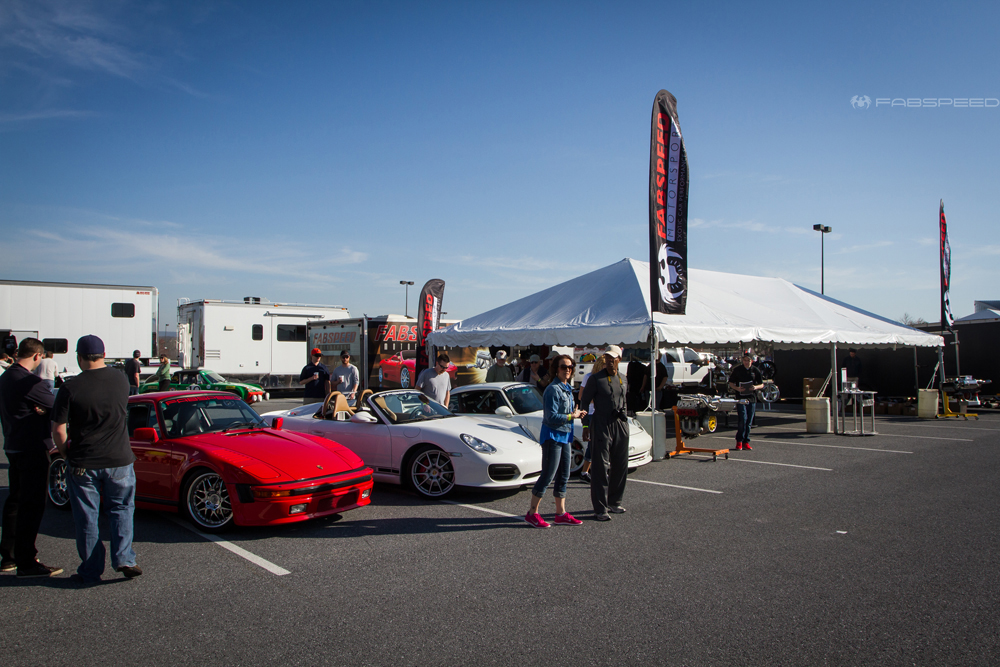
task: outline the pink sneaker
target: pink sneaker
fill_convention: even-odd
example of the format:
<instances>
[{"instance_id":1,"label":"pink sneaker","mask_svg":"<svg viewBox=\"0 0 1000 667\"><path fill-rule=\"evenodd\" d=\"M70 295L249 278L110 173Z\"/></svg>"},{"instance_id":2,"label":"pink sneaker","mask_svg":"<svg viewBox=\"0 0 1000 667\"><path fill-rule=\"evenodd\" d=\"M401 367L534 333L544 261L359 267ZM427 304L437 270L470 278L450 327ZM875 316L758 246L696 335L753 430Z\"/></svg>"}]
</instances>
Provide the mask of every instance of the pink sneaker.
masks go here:
<instances>
[{"instance_id":1,"label":"pink sneaker","mask_svg":"<svg viewBox=\"0 0 1000 667\"><path fill-rule=\"evenodd\" d=\"M559 525L581 525L583 522L574 517L569 513L567 512L563 514L557 514L554 518L552 523Z\"/></svg>"},{"instance_id":2,"label":"pink sneaker","mask_svg":"<svg viewBox=\"0 0 1000 667\"><path fill-rule=\"evenodd\" d=\"M538 528L548 528L552 526L543 519L541 515L537 513L530 513L530 512L525 515L524 519L530 526Z\"/></svg>"}]
</instances>

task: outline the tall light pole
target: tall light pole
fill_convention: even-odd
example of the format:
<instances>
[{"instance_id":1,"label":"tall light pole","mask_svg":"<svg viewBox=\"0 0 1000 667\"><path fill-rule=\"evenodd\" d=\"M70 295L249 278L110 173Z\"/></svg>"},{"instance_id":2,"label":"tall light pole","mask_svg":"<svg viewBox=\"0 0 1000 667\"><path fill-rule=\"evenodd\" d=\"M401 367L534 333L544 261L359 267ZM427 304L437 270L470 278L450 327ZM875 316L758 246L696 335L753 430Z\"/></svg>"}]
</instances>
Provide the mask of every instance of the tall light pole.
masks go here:
<instances>
[{"instance_id":1,"label":"tall light pole","mask_svg":"<svg viewBox=\"0 0 1000 667\"><path fill-rule=\"evenodd\" d=\"M819 224L814 224L813 230L821 232L821 294L825 294L825 284L824 286L825 279L824 272L825 274L824 260L825 250L824 245L825 235L832 231L832 227Z\"/></svg>"},{"instance_id":2,"label":"tall light pole","mask_svg":"<svg viewBox=\"0 0 1000 667\"><path fill-rule=\"evenodd\" d=\"M408 287L415 284L413 281L404 281L402 280L398 283L405 286L405 297L406 301L404 306L405 316L408 317Z\"/></svg>"}]
</instances>

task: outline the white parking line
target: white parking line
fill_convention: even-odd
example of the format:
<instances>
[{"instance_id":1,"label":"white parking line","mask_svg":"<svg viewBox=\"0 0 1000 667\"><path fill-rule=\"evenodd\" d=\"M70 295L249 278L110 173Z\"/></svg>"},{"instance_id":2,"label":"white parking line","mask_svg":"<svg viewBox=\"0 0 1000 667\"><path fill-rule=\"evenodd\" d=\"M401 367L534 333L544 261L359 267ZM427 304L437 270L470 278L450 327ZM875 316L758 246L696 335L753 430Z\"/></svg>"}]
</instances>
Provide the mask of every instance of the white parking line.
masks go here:
<instances>
[{"instance_id":1,"label":"white parking line","mask_svg":"<svg viewBox=\"0 0 1000 667\"><path fill-rule=\"evenodd\" d=\"M187 522L174 517L167 517L177 524L187 529L208 541L212 542L225 549L274 574L280 576L290 574L290 571L274 564L269 561L225 540L213 535L198 530L193 526Z\"/></svg>"},{"instance_id":2,"label":"white parking line","mask_svg":"<svg viewBox=\"0 0 1000 667\"><path fill-rule=\"evenodd\" d=\"M731 458L727 459L731 461L736 461L771 465L807 469L825 471L834 471L831 469L827 468L807 466L772 462L760 461L751 459Z\"/></svg>"},{"instance_id":3,"label":"white parking line","mask_svg":"<svg viewBox=\"0 0 1000 667\"><path fill-rule=\"evenodd\" d=\"M946 438L927 436L917 436L901 434L895 434L881 433L879 434L888 437L922 439L926 439L948 441L971 442L975 441L972 439L950 438Z\"/></svg>"},{"instance_id":4,"label":"white parking line","mask_svg":"<svg viewBox=\"0 0 1000 667\"><path fill-rule=\"evenodd\" d=\"M755 444L762 442L766 444L774 444L774 443L798 446L815 447L834 448L865 451L870 451L890 453L913 454L913 452L908 451L871 448L830 445L807 443L798 442L779 438L769 438L762 441L758 440Z\"/></svg>"},{"instance_id":5,"label":"white parking line","mask_svg":"<svg viewBox=\"0 0 1000 667\"><path fill-rule=\"evenodd\" d=\"M512 518L520 518L519 516L495 510L474 505L461 503L447 500L441 500L440 502L466 508L501 516Z\"/></svg>"},{"instance_id":6,"label":"white parking line","mask_svg":"<svg viewBox=\"0 0 1000 667\"><path fill-rule=\"evenodd\" d=\"M636 482L675 488L716 494L722 494L722 491L704 489L658 482L646 480L634 479L628 479L628 483Z\"/></svg>"}]
</instances>

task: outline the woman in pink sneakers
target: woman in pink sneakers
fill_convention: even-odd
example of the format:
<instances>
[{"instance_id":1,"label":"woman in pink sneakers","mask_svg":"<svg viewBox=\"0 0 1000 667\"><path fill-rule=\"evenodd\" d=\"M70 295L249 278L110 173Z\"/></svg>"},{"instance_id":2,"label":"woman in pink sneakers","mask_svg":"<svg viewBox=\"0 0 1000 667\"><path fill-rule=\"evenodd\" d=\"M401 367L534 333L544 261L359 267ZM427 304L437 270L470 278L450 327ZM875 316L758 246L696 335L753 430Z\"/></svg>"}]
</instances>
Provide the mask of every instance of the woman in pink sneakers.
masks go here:
<instances>
[{"instance_id":1,"label":"woman in pink sneakers","mask_svg":"<svg viewBox=\"0 0 1000 667\"><path fill-rule=\"evenodd\" d=\"M571 445L573 437L573 420L581 418L587 413L583 410L575 410L572 390L569 381L574 369L574 362L569 355L559 355L551 361L550 376L556 379L546 387L543 396L543 422L540 435L542 451L542 470L533 488L529 510L524 519L532 527L547 528L551 526L537 512L547 486L554 480L553 494L555 498L556 515L553 520L553 524L568 525L579 525L583 523L565 510L565 499L571 460Z\"/></svg>"}]
</instances>

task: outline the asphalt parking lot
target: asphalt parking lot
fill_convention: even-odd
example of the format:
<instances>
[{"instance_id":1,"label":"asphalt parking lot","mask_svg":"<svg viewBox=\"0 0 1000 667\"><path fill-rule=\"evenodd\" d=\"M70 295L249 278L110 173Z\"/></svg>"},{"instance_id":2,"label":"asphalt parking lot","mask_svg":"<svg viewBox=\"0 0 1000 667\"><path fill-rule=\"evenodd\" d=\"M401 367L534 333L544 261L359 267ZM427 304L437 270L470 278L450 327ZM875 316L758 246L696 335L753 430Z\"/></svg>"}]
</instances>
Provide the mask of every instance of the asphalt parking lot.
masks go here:
<instances>
[{"instance_id":1,"label":"asphalt parking lot","mask_svg":"<svg viewBox=\"0 0 1000 667\"><path fill-rule=\"evenodd\" d=\"M37 545L44 561L67 569L54 579L21 581L0 574L0 663L7 665L151 664L516 665L584 664L745 665L994 665L1000 656L1000 590L997 585L1000 415L984 415L980 421L922 421L906 417L877 417L878 437L806 435L801 412L760 413L751 451L732 451L727 462L688 457L649 464L630 475L625 501L628 512L604 524L592 520L588 487L573 479L567 505L585 524L538 531L522 522L530 491L495 493L462 491L446 502L428 502L392 486L376 485L372 505L331 519L266 529L234 529L212 542L165 513L136 512L136 550L145 575L131 582L114 576L95 588L75 588L67 578L77 565L71 514L48 510ZM731 443L732 427L691 444L723 447ZM6 460L0 462L0 497L6 497ZM261 412L291 404L273 401L259 406ZM542 507L552 514L550 496Z\"/></svg>"}]
</instances>

